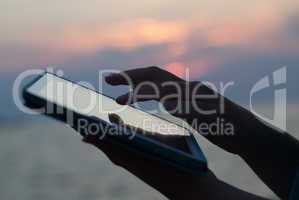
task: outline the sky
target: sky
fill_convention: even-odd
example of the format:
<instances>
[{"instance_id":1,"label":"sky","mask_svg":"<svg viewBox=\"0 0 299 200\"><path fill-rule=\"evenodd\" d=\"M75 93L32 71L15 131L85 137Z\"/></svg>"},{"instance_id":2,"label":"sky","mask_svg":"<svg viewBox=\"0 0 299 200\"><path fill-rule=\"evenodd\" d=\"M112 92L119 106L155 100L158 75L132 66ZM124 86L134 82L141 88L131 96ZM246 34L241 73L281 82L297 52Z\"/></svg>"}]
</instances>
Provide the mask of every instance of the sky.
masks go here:
<instances>
[{"instance_id":1,"label":"sky","mask_svg":"<svg viewBox=\"0 0 299 200\"><path fill-rule=\"evenodd\" d=\"M13 106L11 95L13 82L17 75L27 69L53 67L64 70L67 77L76 80L90 80L95 83L97 70L108 69L124 70L139 67L156 65L182 77L186 68L190 69L191 80L205 80L217 82L226 82L233 81L235 86L228 96L246 105L248 101L248 94L253 85L263 77L284 66L287 66L287 75L288 101L297 103L299 97L297 84L299 45L299 2L294 0L256 0L248 1L226 0L177 1L163 0L102 1L98 0L81 1L75 0L44 0L40 1L30 0L0 0L0 71L1 95L5 97L0 100L1 105L6 105L2 113L9 113ZM270 102L272 96L268 95L266 99Z\"/></svg>"}]
</instances>

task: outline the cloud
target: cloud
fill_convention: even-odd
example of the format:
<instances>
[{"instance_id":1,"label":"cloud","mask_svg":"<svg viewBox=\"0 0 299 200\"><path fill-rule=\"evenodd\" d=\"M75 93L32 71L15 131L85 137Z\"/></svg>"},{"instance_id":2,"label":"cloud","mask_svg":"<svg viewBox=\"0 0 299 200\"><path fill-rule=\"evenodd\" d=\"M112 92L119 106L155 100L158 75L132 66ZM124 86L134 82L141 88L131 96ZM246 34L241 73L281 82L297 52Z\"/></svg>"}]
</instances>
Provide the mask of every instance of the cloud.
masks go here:
<instances>
[{"instance_id":1,"label":"cloud","mask_svg":"<svg viewBox=\"0 0 299 200\"><path fill-rule=\"evenodd\" d=\"M256 13L252 16L244 17L242 20L238 19L223 20L216 23L211 19L207 18L196 18L189 20L161 20L150 18L141 18L128 20L117 23L98 25L92 28L77 26L68 27L52 40L44 40L44 38L49 38L52 36L42 32L33 33L30 40L34 44L38 46L45 46L53 49L85 53L113 48L121 50L130 50L148 45L165 44L163 43L172 44L172 51L182 53L184 50L184 43L189 39L191 35L197 35L209 46L219 46L232 45L249 44L266 35L272 35L281 26L281 17L275 12L270 10L259 13Z\"/></svg>"},{"instance_id":2,"label":"cloud","mask_svg":"<svg viewBox=\"0 0 299 200\"><path fill-rule=\"evenodd\" d=\"M129 50L143 46L167 43L180 43L187 37L188 29L187 25L181 21L160 21L152 19L140 19L136 20L128 21L122 23L105 26L96 27L90 30L83 30L78 27L70 28L65 30L58 42L53 44L47 44L53 48L65 49L70 51L89 52L103 50L112 48L122 50Z\"/></svg>"},{"instance_id":3,"label":"cloud","mask_svg":"<svg viewBox=\"0 0 299 200\"><path fill-rule=\"evenodd\" d=\"M263 9L251 15L245 15L242 19L236 18L215 21L211 18L201 17L195 17L191 20L184 20L169 19L165 20L148 18L131 19L117 23L105 24L91 28L83 28L79 26L66 27L63 31L54 37L50 34L42 31L33 33L22 45L11 44L0 48L0 57L8 67L1 70L10 70L15 67L37 65L53 65L72 68L80 68L84 66L86 70L96 69L98 66L120 68L153 65L159 65L180 75L183 67L189 67L193 78L198 78L210 73L229 69L229 65L237 66L239 61L239 69L244 68L244 62L253 63L263 55L272 60L275 56L283 60L293 59L294 54L286 53L290 51L297 52L299 38L290 34L296 35L296 19L291 24L287 17L279 15L277 10Z\"/></svg>"},{"instance_id":4,"label":"cloud","mask_svg":"<svg viewBox=\"0 0 299 200\"><path fill-rule=\"evenodd\" d=\"M263 13L261 14L257 13L251 18L245 18L241 20L237 20L223 23L211 28L206 34L208 43L212 46L240 45L244 44L248 45L252 44L253 41L257 41L266 36L273 35L279 28L281 24L281 20L279 16L275 15L275 13ZM259 44L254 44L257 45Z\"/></svg>"}]
</instances>

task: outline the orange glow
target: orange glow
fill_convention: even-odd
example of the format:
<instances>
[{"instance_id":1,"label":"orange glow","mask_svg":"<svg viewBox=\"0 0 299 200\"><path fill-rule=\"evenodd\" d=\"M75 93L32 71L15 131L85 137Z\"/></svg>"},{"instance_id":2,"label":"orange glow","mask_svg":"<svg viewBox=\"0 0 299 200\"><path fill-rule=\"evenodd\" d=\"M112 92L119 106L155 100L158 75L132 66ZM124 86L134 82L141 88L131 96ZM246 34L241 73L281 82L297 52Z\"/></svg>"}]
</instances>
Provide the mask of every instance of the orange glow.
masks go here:
<instances>
[{"instance_id":1,"label":"orange glow","mask_svg":"<svg viewBox=\"0 0 299 200\"><path fill-rule=\"evenodd\" d=\"M124 50L128 50L136 48L147 45L161 44L166 43L176 43L181 41L185 39L187 35L187 26L183 22L177 21L160 21L148 19L139 19L141 20L130 21L123 23L110 26L103 27L99 27L94 30L87 31L81 30L72 29L65 32L62 40L58 45L64 48L81 51L97 50L107 48L115 48Z\"/></svg>"},{"instance_id":2,"label":"orange glow","mask_svg":"<svg viewBox=\"0 0 299 200\"><path fill-rule=\"evenodd\" d=\"M202 59L198 60L195 60L183 63L184 62L176 62L170 63L165 66L165 70L166 70L174 74L179 77L186 79L191 78L196 78L196 79L202 76L210 71L214 69L215 64L214 64L210 61L207 59Z\"/></svg>"},{"instance_id":3,"label":"orange glow","mask_svg":"<svg viewBox=\"0 0 299 200\"><path fill-rule=\"evenodd\" d=\"M68 52L87 53L100 50L111 49L118 49L123 51L136 49L143 46L165 44L169 45L168 52L173 56L179 56L185 53L188 47L186 42L191 39L200 44L202 48L209 47L232 45L240 45L258 46L265 45L262 47L274 46L273 41L267 43L265 38L269 39L268 35L273 36L273 32L277 32L282 23L279 14L269 9L270 10L262 10L254 16L246 17L242 19L233 19L215 23L207 18L193 19L188 21L172 20L167 21L150 19L142 19L127 21L119 23L99 26L94 28L71 27L63 31L62 35L54 40L43 40L43 38L52 38L46 33L42 39L40 35L33 35L32 42L36 43L37 41L49 48L57 50L63 50ZM252 44L252 40L257 43Z\"/></svg>"},{"instance_id":4,"label":"orange glow","mask_svg":"<svg viewBox=\"0 0 299 200\"><path fill-rule=\"evenodd\" d=\"M220 64L226 59L234 59L230 57L225 58L220 55L207 53L208 59L202 58L202 54L191 60L185 60L189 57L188 53L194 54L199 53L206 48L238 46L244 48L265 51L270 51L280 45L279 40L274 39L277 35L273 33L279 33L281 26L283 22L279 14L269 8L269 10L264 9L252 16L248 16L241 19L235 18L226 19L217 23L208 18L195 18L186 21L174 20L136 19L118 23L98 26L90 29L79 27L72 27L63 31L61 36L52 41L42 39L47 38L51 38L51 35L35 35L32 39L32 43L38 42L41 46L64 55L80 55L113 49L124 51L138 50L138 48L154 45L164 45L158 53L150 53L148 59L140 58L136 59L136 63L153 62L158 63L162 63L166 60L174 61L178 60L181 62L173 62L166 65L165 69L181 77L185 75L186 67L190 68L190 78L202 76L215 68L216 64ZM285 43L286 49L291 49L289 43ZM290 43L295 46L294 42Z\"/></svg>"},{"instance_id":5,"label":"orange glow","mask_svg":"<svg viewBox=\"0 0 299 200\"><path fill-rule=\"evenodd\" d=\"M165 66L165 70L169 71L169 72L174 74L179 77L184 78L186 75L186 68L187 70L186 66L182 63L178 62L173 62L175 63L170 63Z\"/></svg>"},{"instance_id":6,"label":"orange glow","mask_svg":"<svg viewBox=\"0 0 299 200\"><path fill-rule=\"evenodd\" d=\"M243 62L243 57L236 60L234 53L244 56L268 55L268 59L275 55L281 56L283 60L287 60L288 56L293 57L299 50L299 38L295 34L296 23L290 23L297 17L299 1L291 0L276 1L272 0L260 1L256 0L250 1L220 1L216 4L210 1L176 2L170 4L166 1L150 1L152 0L134 2L106 1L94 1L87 3L80 1L73 1L70 8L69 1L62 0L58 9L55 3L47 5L48 12L39 16L39 12L43 5L30 4L26 12L19 12L17 4L12 2L5 10L2 22L0 58L3 66L12 66L16 69L26 68L28 66L65 66L78 65L82 62L93 66L96 62L99 66L114 65L109 67L131 65L130 67L152 65L160 63L166 63L166 69L180 76L184 76L186 67L190 67L190 76L198 78L216 69L216 66L226 66L233 61L238 62ZM14 70L9 67L2 67L1 70ZM15 3L18 0L9 0ZM99 8L107 8L100 11ZM9 20L9 27L6 25Z\"/></svg>"}]
</instances>

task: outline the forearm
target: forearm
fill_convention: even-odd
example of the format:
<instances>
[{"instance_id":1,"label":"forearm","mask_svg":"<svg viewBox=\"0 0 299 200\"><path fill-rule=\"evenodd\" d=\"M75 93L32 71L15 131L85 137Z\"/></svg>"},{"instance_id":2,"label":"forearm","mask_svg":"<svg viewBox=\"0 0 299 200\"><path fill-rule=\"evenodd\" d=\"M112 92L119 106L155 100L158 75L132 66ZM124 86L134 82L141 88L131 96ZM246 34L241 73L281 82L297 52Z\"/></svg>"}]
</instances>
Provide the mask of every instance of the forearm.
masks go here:
<instances>
[{"instance_id":1,"label":"forearm","mask_svg":"<svg viewBox=\"0 0 299 200\"><path fill-rule=\"evenodd\" d=\"M180 200L184 199L195 200L202 199L206 200L231 199L254 200L267 200L265 199L241 190L221 181L210 171L205 175L201 176L194 176L191 174L180 171L169 167L149 158L145 158L140 154L128 153L124 150L111 148L103 143L100 144L96 143L95 145L107 154L110 159L116 164L122 167L158 191L169 199L174 200Z\"/></svg>"},{"instance_id":2,"label":"forearm","mask_svg":"<svg viewBox=\"0 0 299 200\"><path fill-rule=\"evenodd\" d=\"M209 175L201 177L191 177L187 175L182 175L175 173L174 175L172 172L170 177L167 172L164 173L162 178L156 174L152 174L144 173L144 169L142 170L138 169L133 171L129 170L132 173L157 190L171 200L184 200L182 199L195 200L202 199L207 200L230 199L255 200L267 200L267 199L244 191L230 185L218 179L214 175Z\"/></svg>"},{"instance_id":3,"label":"forearm","mask_svg":"<svg viewBox=\"0 0 299 200\"><path fill-rule=\"evenodd\" d=\"M295 172L298 167L299 161L299 144L298 140L297 140L287 133L282 133L264 124L260 124L262 125L253 133L249 133L249 135L254 136L249 140L247 145L243 145L246 149L240 153L240 155L264 182L279 196L283 199L288 199L289 194L294 180Z\"/></svg>"},{"instance_id":4,"label":"forearm","mask_svg":"<svg viewBox=\"0 0 299 200\"><path fill-rule=\"evenodd\" d=\"M226 119L230 120L234 123L235 133L233 136L228 136L220 134L216 135L209 134L204 136L209 139L212 143L216 144L220 147L232 153L237 154L243 158L246 162L265 183L279 196L283 199L288 199L289 194L293 183L295 172L299 165L299 142L297 140L287 133L282 133L258 120L253 114L243 108L232 103L228 102L228 111ZM202 117L197 114L193 114L192 118L202 119Z\"/></svg>"}]
</instances>

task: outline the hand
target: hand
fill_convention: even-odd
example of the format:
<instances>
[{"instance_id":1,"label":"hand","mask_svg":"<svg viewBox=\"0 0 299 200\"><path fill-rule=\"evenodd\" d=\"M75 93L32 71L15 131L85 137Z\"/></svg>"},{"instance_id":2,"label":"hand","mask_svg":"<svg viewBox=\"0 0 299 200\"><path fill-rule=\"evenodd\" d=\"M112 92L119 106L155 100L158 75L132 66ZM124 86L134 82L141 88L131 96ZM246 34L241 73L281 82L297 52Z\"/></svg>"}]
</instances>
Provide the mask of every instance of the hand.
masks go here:
<instances>
[{"instance_id":1,"label":"hand","mask_svg":"<svg viewBox=\"0 0 299 200\"><path fill-rule=\"evenodd\" d=\"M174 168L170 168L153 159L144 157L143 155L123 149L119 145L115 145L106 138L99 140L97 136L93 134L84 133L85 137L83 139L84 142L92 145L103 151L114 164L125 169L152 187L168 198L176 200L187 199L193 200L194 199L199 199L212 200L225 198L226 199L262 200L264 199L240 190L229 185L217 179L214 174L210 171L204 176L192 176L192 175L181 171ZM125 126L122 119L118 116L114 114L109 114L109 120L113 123L121 126Z\"/></svg>"},{"instance_id":2,"label":"hand","mask_svg":"<svg viewBox=\"0 0 299 200\"><path fill-rule=\"evenodd\" d=\"M131 104L140 101L156 100L160 102L169 113L186 121L196 130L211 141L211 142L232 153L239 154L244 150L244 146L251 146L247 133L254 134L260 124L254 116L248 111L230 101L200 82L188 82L172 74L157 67L149 67L145 68L130 70L117 74L112 74L106 77L106 81L112 85L129 85L133 90L132 92L122 95L115 100L121 104ZM209 129L203 130L203 126L208 127L221 121L225 125L230 125L229 130L220 130L211 134Z\"/></svg>"},{"instance_id":3,"label":"hand","mask_svg":"<svg viewBox=\"0 0 299 200\"><path fill-rule=\"evenodd\" d=\"M279 196L284 199L287 199L291 188L295 172L299 162L298 154L299 150L299 142L287 133L282 133L265 124L254 116L251 112L234 103L212 89L199 82L189 82L181 79L157 67L149 67L138 69L130 70L117 74L112 74L106 78L106 81L112 85L130 85L133 91L127 94L118 97L116 101L121 104L129 104L141 101L156 100L162 103L168 112L175 116L185 120L196 130L216 145L231 153L237 154L242 157L263 181ZM223 134L217 131L211 135L211 130L206 129L204 133L200 124L204 124L207 127L216 122L222 119L224 123L231 124L233 128L233 134ZM207 94L209 98L202 97ZM217 111L210 113L208 111Z\"/></svg>"}]
</instances>

